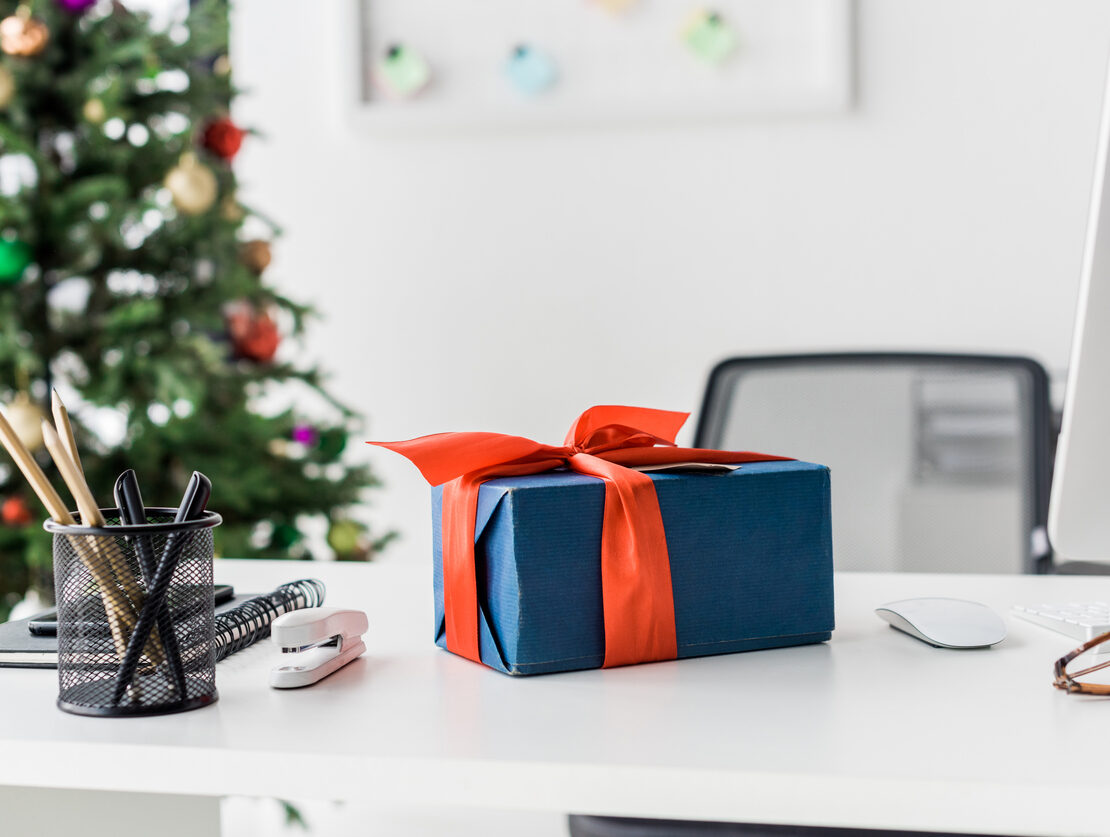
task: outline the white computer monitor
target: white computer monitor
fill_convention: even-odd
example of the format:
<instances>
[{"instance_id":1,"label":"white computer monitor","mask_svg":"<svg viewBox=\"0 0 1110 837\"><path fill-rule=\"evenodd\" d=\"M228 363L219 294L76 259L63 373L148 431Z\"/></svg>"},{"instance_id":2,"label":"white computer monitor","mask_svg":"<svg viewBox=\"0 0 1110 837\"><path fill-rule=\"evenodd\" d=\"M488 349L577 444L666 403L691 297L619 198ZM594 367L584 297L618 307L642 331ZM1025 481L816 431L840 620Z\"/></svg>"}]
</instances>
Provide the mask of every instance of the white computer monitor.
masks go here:
<instances>
[{"instance_id":1,"label":"white computer monitor","mask_svg":"<svg viewBox=\"0 0 1110 837\"><path fill-rule=\"evenodd\" d=\"M1077 312L1060 435L1050 500L1049 537L1054 549L1065 559L1110 562L1110 182L1107 178L1107 154L1110 143L1110 77L1108 73L1097 151Z\"/></svg>"}]
</instances>

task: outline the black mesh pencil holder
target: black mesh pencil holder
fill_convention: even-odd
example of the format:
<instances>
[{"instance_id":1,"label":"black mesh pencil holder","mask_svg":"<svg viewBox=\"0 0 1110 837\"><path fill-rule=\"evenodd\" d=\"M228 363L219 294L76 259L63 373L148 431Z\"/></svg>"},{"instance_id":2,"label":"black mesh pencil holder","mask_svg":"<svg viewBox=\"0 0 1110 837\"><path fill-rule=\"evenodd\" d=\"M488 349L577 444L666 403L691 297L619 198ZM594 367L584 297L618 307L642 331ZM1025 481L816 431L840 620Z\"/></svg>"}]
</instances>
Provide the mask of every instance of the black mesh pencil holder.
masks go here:
<instances>
[{"instance_id":1,"label":"black mesh pencil holder","mask_svg":"<svg viewBox=\"0 0 1110 837\"><path fill-rule=\"evenodd\" d=\"M145 525L119 526L119 509L102 510L108 527L64 526L48 520L44 527L52 533L58 622L59 708L74 714L117 717L174 713L202 707L216 701L213 581L213 530L223 519L211 511L196 520L174 523L175 509L149 508Z\"/></svg>"}]
</instances>

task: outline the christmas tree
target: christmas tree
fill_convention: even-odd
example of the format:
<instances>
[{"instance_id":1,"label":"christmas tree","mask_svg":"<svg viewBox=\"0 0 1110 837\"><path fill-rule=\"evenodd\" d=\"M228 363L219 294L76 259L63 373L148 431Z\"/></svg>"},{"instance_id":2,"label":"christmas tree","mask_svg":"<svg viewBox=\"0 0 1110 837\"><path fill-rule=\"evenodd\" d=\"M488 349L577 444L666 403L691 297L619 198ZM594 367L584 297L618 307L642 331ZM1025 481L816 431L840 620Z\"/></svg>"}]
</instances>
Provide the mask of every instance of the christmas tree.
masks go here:
<instances>
[{"instance_id":1,"label":"christmas tree","mask_svg":"<svg viewBox=\"0 0 1110 837\"><path fill-rule=\"evenodd\" d=\"M310 520L327 521L328 544L340 558L365 558L379 545L347 513L374 481L368 468L344 466L341 455L358 418L325 391L320 371L274 357L284 334L299 335L310 310L280 294L263 280L276 227L238 199L232 160L249 135L227 113L235 92L227 59L227 0L193 2L185 19L156 29L147 15L110 0L37 0L20 4L0 0L0 400L20 436L49 465L36 430L53 387L61 392L73 419L88 481L103 506L111 505L110 489L121 470L135 468L149 505L175 506L194 468L213 480L212 508L225 518L217 533L217 554L240 557L312 557L302 533ZM50 577L50 538L40 529L43 513L7 457L0 457L0 616L36 580Z\"/></svg>"}]
</instances>

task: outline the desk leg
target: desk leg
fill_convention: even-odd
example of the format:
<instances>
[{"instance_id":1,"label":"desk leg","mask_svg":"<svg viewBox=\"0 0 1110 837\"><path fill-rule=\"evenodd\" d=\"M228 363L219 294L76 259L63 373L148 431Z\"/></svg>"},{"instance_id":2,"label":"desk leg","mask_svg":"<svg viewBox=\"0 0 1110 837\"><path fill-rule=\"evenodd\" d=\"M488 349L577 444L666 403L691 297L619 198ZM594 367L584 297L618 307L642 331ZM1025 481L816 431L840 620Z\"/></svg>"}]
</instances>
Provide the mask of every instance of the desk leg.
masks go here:
<instances>
[{"instance_id":1,"label":"desk leg","mask_svg":"<svg viewBox=\"0 0 1110 837\"><path fill-rule=\"evenodd\" d=\"M149 837L220 837L220 798L155 794L17 787L0 787L0 833L44 837Z\"/></svg>"}]
</instances>

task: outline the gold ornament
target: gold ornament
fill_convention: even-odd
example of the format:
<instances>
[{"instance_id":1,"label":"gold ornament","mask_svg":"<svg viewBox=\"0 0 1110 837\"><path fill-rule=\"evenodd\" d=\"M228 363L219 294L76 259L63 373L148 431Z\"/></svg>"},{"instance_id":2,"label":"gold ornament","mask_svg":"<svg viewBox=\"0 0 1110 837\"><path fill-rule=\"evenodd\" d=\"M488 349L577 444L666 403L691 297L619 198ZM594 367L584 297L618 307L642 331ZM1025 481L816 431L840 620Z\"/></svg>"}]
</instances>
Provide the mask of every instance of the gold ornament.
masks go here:
<instances>
[{"instance_id":1,"label":"gold ornament","mask_svg":"<svg viewBox=\"0 0 1110 837\"><path fill-rule=\"evenodd\" d=\"M183 213L193 215L204 213L213 206L218 195L218 185L216 177L211 170L199 162L195 154L187 152L181 156L175 167L168 172L164 180L164 185L170 192L174 205Z\"/></svg>"},{"instance_id":2,"label":"gold ornament","mask_svg":"<svg viewBox=\"0 0 1110 837\"><path fill-rule=\"evenodd\" d=\"M230 60L227 55L222 55L215 59L212 67L213 71L216 75L225 76L230 74L232 68Z\"/></svg>"},{"instance_id":3,"label":"gold ornament","mask_svg":"<svg viewBox=\"0 0 1110 837\"><path fill-rule=\"evenodd\" d=\"M228 194L221 203L220 208L220 213L223 219L233 223L241 221L245 217L245 213L242 207L236 199L234 194Z\"/></svg>"},{"instance_id":4,"label":"gold ornament","mask_svg":"<svg viewBox=\"0 0 1110 837\"><path fill-rule=\"evenodd\" d=\"M38 55L45 49L50 36L49 28L40 21L31 18L29 8L21 5L15 14L0 20L0 50L12 56L31 57Z\"/></svg>"},{"instance_id":5,"label":"gold ornament","mask_svg":"<svg viewBox=\"0 0 1110 837\"><path fill-rule=\"evenodd\" d=\"M35 452L43 447L42 422L46 417L44 411L36 404L32 400L27 392L19 392L4 411L7 419L17 436L30 451Z\"/></svg>"},{"instance_id":6,"label":"gold ornament","mask_svg":"<svg viewBox=\"0 0 1110 837\"><path fill-rule=\"evenodd\" d=\"M6 67L0 65L0 109L6 108L11 102L14 97L16 88L14 76Z\"/></svg>"},{"instance_id":7,"label":"gold ornament","mask_svg":"<svg viewBox=\"0 0 1110 837\"><path fill-rule=\"evenodd\" d=\"M82 113L85 120L93 124L101 124L106 120L107 116L106 108L102 100L95 98L91 98L83 106Z\"/></svg>"},{"instance_id":8,"label":"gold ornament","mask_svg":"<svg viewBox=\"0 0 1110 837\"><path fill-rule=\"evenodd\" d=\"M240 260L253 272L260 274L268 267L272 259L270 244L263 240L256 239L244 243L240 249Z\"/></svg>"},{"instance_id":9,"label":"gold ornament","mask_svg":"<svg viewBox=\"0 0 1110 837\"><path fill-rule=\"evenodd\" d=\"M287 457L290 453L291 443L284 439L272 439L267 445L268 450L274 457Z\"/></svg>"}]
</instances>

